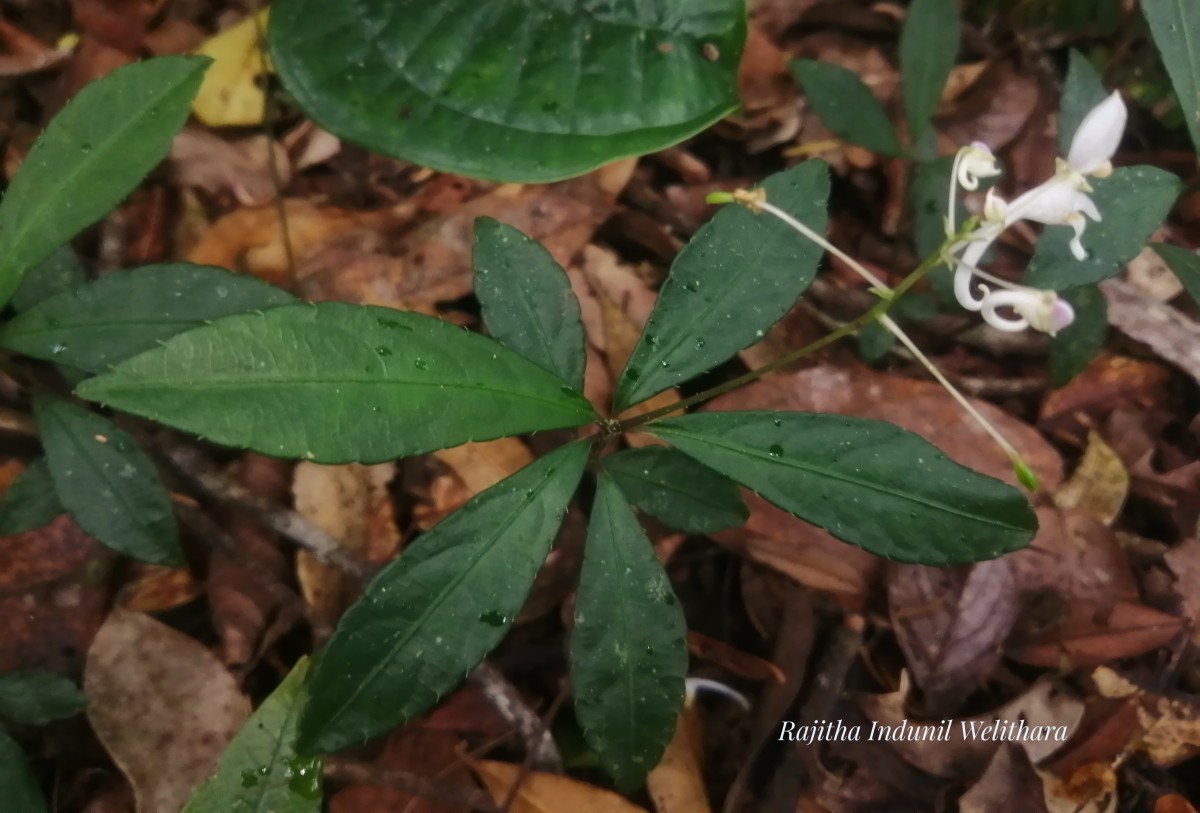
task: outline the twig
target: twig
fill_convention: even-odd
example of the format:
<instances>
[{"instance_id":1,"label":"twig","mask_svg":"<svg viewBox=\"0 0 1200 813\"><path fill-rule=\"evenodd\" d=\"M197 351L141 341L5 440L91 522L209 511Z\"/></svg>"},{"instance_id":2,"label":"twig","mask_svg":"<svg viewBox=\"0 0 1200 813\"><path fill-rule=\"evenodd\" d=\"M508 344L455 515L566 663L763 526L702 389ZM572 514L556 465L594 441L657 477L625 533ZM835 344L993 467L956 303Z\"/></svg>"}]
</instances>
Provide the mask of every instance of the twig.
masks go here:
<instances>
[{"instance_id":1,"label":"twig","mask_svg":"<svg viewBox=\"0 0 1200 813\"><path fill-rule=\"evenodd\" d=\"M322 772L326 780L353 785L365 785L390 788L416 796L423 797L454 808L464 808L485 813L497 813L498 809L486 793L480 789L457 787L428 779L406 771L378 767L336 758L327 758Z\"/></svg>"},{"instance_id":2,"label":"twig","mask_svg":"<svg viewBox=\"0 0 1200 813\"><path fill-rule=\"evenodd\" d=\"M158 446L181 475L211 498L253 512L264 525L312 553L323 562L334 566L361 581L366 581L373 573L373 567L342 547L337 541L295 511L278 505L251 491L227 476L208 460L200 450L176 439L167 433L159 433Z\"/></svg>"},{"instance_id":3,"label":"twig","mask_svg":"<svg viewBox=\"0 0 1200 813\"><path fill-rule=\"evenodd\" d=\"M478 685L494 708L511 724L515 726L524 741L527 753L532 759L532 766L543 772L562 773L563 769L562 757L553 738L541 719L525 702L515 687L489 662L483 661L470 674L471 681Z\"/></svg>"}]
</instances>

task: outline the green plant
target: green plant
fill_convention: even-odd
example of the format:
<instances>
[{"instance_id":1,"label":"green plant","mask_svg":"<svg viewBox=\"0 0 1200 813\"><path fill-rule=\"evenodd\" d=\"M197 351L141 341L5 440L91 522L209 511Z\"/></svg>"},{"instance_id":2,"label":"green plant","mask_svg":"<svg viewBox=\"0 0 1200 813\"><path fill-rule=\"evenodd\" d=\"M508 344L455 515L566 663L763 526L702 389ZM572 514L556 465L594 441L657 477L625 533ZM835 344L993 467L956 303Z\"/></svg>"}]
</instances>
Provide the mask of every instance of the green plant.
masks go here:
<instances>
[{"instance_id":1,"label":"green plant","mask_svg":"<svg viewBox=\"0 0 1200 813\"><path fill-rule=\"evenodd\" d=\"M419 539L373 579L306 676L300 666L259 713L273 751L250 729L233 744L219 776L201 790L188 810L214 809L245 789L264 798L286 785L307 800L293 809L313 809L312 757L365 740L429 709L505 637L584 479L595 486L570 648L576 711L590 745L620 787L636 787L657 760L675 724L687 666L683 613L638 521L635 507L683 530L708 532L745 519L738 484L845 541L894 560L940 565L989 559L1024 546L1037 528L1034 513L1018 489L959 466L918 436L886 423L822 414L778 412L690 413L686 409L873 325L925 358L890 316L918 282L942 265L971 284L988 277L973 252L1017 218L994 199L986 216L955 227L955 195L998 170L989 150L968 146L945 171L951 207L926 260L892 289L823 239L829 182L824 164L812 161L766 178L757 189L717 198L728 205L680 251L615 391L609 418L583 398L584 344L579 308L563 271L542 247L511 227L485 219L476 223L475 287L490 338L415 313L336 303L302 304L280 290L216 269L174 264L124 271L84 285L53 250L113 206L164 153L205 67L199 60L174 57L123 69L88 88L50 125L0 204L0 298L20 310L0 331L0 348L59 365L78 397L238 448L323 463L384 461L477 440L542 431L591 429L474 498ZM404 123L397 134L412 157L493 177L552 178L683 137L728 109L728 96L713 92L740 48L741 17L714 0L707 19L715 29L679 33L692 48L712 33L724 74L709 78L694 59L697 104L670 121L637 122L641 134L553 133L519 144L505 135L522 117L459 120L446 100L402 116L423 76L390 77L381 51L366 53L345 107L332 100L344 88L330 61L307 56L296 32L315 4L282 0L276 5L275 55L286 80L319 119L372 145L415 115L429 130ZM35 382L33 410L47 456L30 467L0 507L0 522L10 531L28 529L65 511L100 542L138 559L170 564L182 561L167 494L133 436L99 413ZM1107 218L1088 232L1088 258L1078 258L1080 201L1040 221L1077 227L1045 230L1026 282L1041 287L1077 286L1109 276L1142 244L1173 198L1177 182L1156 170L1133 167L1096 183L1094 204ZM621 418L631 407L714 368L763 336L812 283L823 250L833 252L869 278L878 302L847 325L759 370L655 411ZM910 132L919 148L958 42L932 28L952 6L919 0L902 44ZM1010 285L971 299L992 323L1003 321L986 297L1001 294L1026 324L1053 332L1065 312L1054 294ZM475 68L447 98L462 100L497 89L509 57L460 56ZM1078 124L1096 106L1098 86L1076 70L1067 86ZM824 83L861 96L843 75L811 62L796 69L811 93ZM670 448L614 451L623 432L636 428L665 440ZM1048 179L1041 195L1099 174L1104 159ZM1095 309L1088 289L1066 294L1078 317ZM882 152L905 153L891 130L875 132ZM471 136L451 149L444 138L452 119ZM137 140L137 164L114 146L123 135ZM491 13L519 25L516 4L498 3ZM228 779L257 761L266 769L241 784ZM622 112L603 109L599 120L625 122ZM347 18L341 32L369 21ZM30 785L17 769L13 787Z\"/></svg>"}]
</instances>

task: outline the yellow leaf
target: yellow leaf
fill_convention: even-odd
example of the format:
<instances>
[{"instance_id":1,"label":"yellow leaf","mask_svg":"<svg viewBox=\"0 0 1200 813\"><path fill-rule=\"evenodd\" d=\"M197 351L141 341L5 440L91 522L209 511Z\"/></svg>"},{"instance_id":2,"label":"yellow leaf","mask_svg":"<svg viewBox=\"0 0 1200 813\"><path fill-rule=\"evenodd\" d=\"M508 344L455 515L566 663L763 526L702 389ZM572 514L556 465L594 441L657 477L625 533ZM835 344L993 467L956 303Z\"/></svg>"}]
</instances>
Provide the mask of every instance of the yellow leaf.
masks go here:
<instances>
[{"instance_id":1,"label":"yellow leaf","mask_svg":"<svg viewBox=\"0 0 1200 813\"><path fill-rule=\"evenodd\" d=\"M210 126L247 126L261 123L264 117L265 95L258 78L271 69L260 47L260 29L265 31L269 11L265 9L216 34L198 48L197 53L213 59L191 109L201 121Z\"/></svg>"}]
</instances>

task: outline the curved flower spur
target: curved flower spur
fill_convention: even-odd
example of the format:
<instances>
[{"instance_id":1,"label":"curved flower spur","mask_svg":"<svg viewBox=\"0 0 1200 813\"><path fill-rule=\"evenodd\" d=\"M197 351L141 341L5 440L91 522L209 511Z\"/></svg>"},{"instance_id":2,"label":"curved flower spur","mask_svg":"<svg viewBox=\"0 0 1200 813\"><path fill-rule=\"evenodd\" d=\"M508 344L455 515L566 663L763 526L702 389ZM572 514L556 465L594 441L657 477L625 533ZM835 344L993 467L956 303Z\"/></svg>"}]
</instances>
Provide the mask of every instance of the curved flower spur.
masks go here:
<instances>
[{"instance_id":1,"label":"curved flower spur","mask_svg":"<svg viewBox=\"0 0 1200 813\"><path fill-rule=\"evenodd\" d=\"M1022 219L1047 225L1067 225L1075 231L1069 246L1077 261L1088 258L1082 240L1088 219L1099 222L1102 216L1088 193L1092 191L1088 177L1104 178L1112 173L1111 159L1123 135L1128 111L1118 92L1114 92L1085 115L1071 143L1066 160L1058 157L1054 176L1007 203L992 190L988 192L981 221L964 241L951 248L951 253L966 248L955 263L954 288L957 301L968 310L979 311L987 323L1001 330L1013 332L1030 328L1053 335L1071 324L1075 316L1071 307L1054 292L1009 283L980 269L978 264L992 243L1010 226ZM954 203L958 185L970 192L978 188L980 178L1000 175L999 165L986 145L975 143L958 151L950 191L950 215L947 219L947 234L952 236ZM1016 316L1005 316L1000 309L1007 308Z\"/></svg>"}]
</instances>

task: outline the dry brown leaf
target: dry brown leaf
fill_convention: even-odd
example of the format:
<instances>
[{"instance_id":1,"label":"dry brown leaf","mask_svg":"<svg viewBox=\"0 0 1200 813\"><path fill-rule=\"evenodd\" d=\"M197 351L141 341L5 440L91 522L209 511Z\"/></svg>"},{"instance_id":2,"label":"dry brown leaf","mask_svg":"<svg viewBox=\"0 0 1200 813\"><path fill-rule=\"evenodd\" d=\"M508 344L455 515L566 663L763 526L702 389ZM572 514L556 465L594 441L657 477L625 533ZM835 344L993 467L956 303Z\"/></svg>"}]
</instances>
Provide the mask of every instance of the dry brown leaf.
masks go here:
<instances>
[{"instance_id":1,"label":"dry brown leaf","mask_svg":"<svg viewBox=\"0 0 1200 813\"><path fill-rule=\"evenodd\" d=\"M186 254L186 261L244 271L277 286L290 287L288 251L277 205L235 209L212 223L197 243ZM321 246L350 232L383 230L408 220L408 207L402 206L392 210L359 212L317 205L305 199L291 198L284 201L287 223L286 238L298 263Z\"/></svg>"},{"instance_id":2,"label":"dry brown leaf","mask_svg":"<svg viewBox=\"0 0 1200 813\"><path fill-rule=\"evenodd\" d=\"M1040 679L1014 699L990 712L968 717L956 717L949 729L949 739L941 741L919 740L897 740L889 743L908 763L935 776L957 778L976 777L990 761L1000 742L964 735L963 727L991 725L997 718L1004 723L1025 720L1028 726L1063 727L1068 737L1075 731L1084 713L1084 703L1058 690L1049 679ZM940 718L926 721L914 718L909 710L910 682L905 671L898 691L880 695L858 695L858 704L868 719L884 725L895 726L906 720L911 724L926 722L938 725ZM1040 740L1029 739L1017 743L1034 763L1040 762L1065 744L1052 737Z\"/></svg>"},{"instance_id":3,"label":"dry brown leaf","mask_svg":"<svg viewBox=\"0 0 1200 813\"><path fill-rule=\"evenodd\" d=\"M1062 432L1082 436L1087 428L1100 426L1106 416L1120 408L1141 408L1166 401L1171 377L1169 371L1159 364L1101 352L1078 376L1059 389L1051 391L1040 411L1038 425L1050 432Z\"/></svg>"},{"instance_id":4,"label":"dry brown leaf","mask_svg":"<svg viewBox=\"0 0 1200 813\"><path fill-rule=\"evenodd\" d=\"M1082 604L1103 609L1120 600L1137 601L1138 590L1127 556L1113 531L1089 514L1076 509L1065 510L1052 507L1037 508L1039 530L1028 547L1010 554L1007 558L1013 566L1018 588L1022 592L1046 592L1056 594L1065 603Z\"/></svg>"},{"instance_id":5,"label":"dry brown leaf","mask_svg":"<svg viewBox=\"0 0 1200 813\"><path fill-rule=\"evenodd\" d=\"M486 786L496 804L502 804L515 783L521 782L513 803L508 809L509 813L561 813L566 810L592 813L647 813L644 808L635 805L613 792L559 775L537 772L523 772L520 765L484 760L470 760L469 764Z\"/></svg>"},{"instance_id":6,"label":"dry brown leaf","mask_svg":"<svg viewBox=\"0 0 1200 813\"><path fill-rule=\"evenodd\" d=\"M1196 809L1183 797L1177 794L1169 794L1163 796L1156 800L1154 809L1154 813L1197 813Z\"/></svg>"},{"instance_id":7,"label":"dry brown leaf","mask_svg":"<svg viewBox=\"0 0 1200 813\"><path fill-rule=\"evenodd\" d=\"M89 652L84 677L84 689L89 699L87 715L96 734L135 790L139 813L177 813L195 788L213 772L221 751L250 715L250 702L240 691L234 678L203 645L147 616L115 608L99 632Z\"/></svg>"},{"instance_id":8,"label":"dry brown leaf","mask_svg":"<svg viewBox=\"0 0 1200 813\"><path fill-rule=\"evenodd\" d=\"M1054 492L1055 505L1063 509L1080 508L1106 525L1112 525L1121 512L1129 492L1130 478L1120 458L1103 440L1097 432L1088 433L1088 443L1084 456L1070 479Z\"/></svg>"},{"instance_id":9,"label":"dry brown leaf","mask_svg":"<svg viewBox=\"0 0 1200 813\"><path fill-rule=\"evenodd\" d=\"M214 626L221 642L220 652L223 662L231 668L244 670L253 666L264 649L296 619L285 597L295 596L286 585L290 582L290 565L276 537L251 516L235 512L226 521L227 530L237 545L234 551L215 547L209 559L208 586L209 600ZM242 456L235 475L243 485L264 497L278 501L285 499L288 493L290 463L249 453Z\"/></svg>"},{"instance_id":10,"label":"dry brown leaf","mask_svg":"<svg viewBox=\"0 0 1200 813\"><path fill-rule=\"evenodd\" d=\"M731 674L744 679L761 682L772 681L782 684L786 681L787 677L782 670L770 661L750 654L730 644L689 629L687 635L688 652L697 658L717 665Z\"/></svg>"},{"instance_id":11,"label":"dry brown leaf","mask_svg":"<svg viewBox=\"0 0 1200 813\"><path fill-rule=\"evenodd\" d=\"M1008 146L1028 124L1039 103L1039 83L1035 77L1020 73L1009 60L998 60L989 64L973 78L968 73L976 66L959 66L970 81L968 87L955 96L952 103L944 105L939 111L946 119L939 132L939 147L947 154L952 154L960 145L980 141L996 151Z\"/></svg>"},{"instance_id":12,"label":"dry brown leaf","mask_svg":"<svg viewBox=\"0 0 1200 813\"><path fill-rule=\"evenodd\" d=\"M1051 629L1019 635L1008 646L1005 654L1025 664L1046 668L1084 668L1146 653L1170 642L1184 627L1184 620L1135 602L1119 601L1107 612L1098 611L1096 607L1080 602L1067 604L1065 617Z\"/></svg>"},{"instance_id":13,"label":"dry brown leaf","mask_svg":"<svg viewBox=\"0 0 1200 813\"><path fill-rule=\"evenodd\" d=\"M1134 699L1141 730L1140 735L1133 740L1135 749L1144 752L1159 766L1172 767L1200 753L1200 700L1192 696L1181 695L1172 697L1141 687L1108 667L1099 667L1093 671L1092 678L1100 695L1109 698L1129 698Z\"/></svg>"},{"instance_id":14,"label":"dry brown leaf","mask_svg":"<svg viewBox=\"0 0 1200 813\"><path fill-rule=\"evenodd\" d=\"M521 440L509 437L489 441L463 444L452 448L435 451L433 455L452 470L463 482L471 496L487 489L518 471L533 461L533 455Z\"/></svg>"},{"instance_id":15,"label":"dry brown leaf","mask_svg":"<svg viewBox=\"0 0 1200 813\"><path fill-rule=\"evenodd\" d=\"M1188 539L1163 556L1175 579L1172 588L1179 611L1190 621L1190 635L1193 646L1200 647L1200 590L1196 589L1200 582L1200 540Z\"/></svg>"},{"instance_id":16,"label":"dry brown leaf","mask_svg":"<svg viewBox=\"0 0 1200 813\"><path fill-rule=\"evenodd\" d=\"M378 564L387 563L395 554L401 540L387 483L395 476L395 463L386 463L369 466L358 464L326 466L305 461L297 464L293 473L292 489L297 512L327 533L345 549L367 562ZM297 555L297 576L303 596L311 608L318 634L326 636L346 608L359 593L360 583L340 569L325 564L306 550Z\"/></svg>"},{"instance_id":17,"label":"dry brown leaf","mask_svg":"<svg viewBox=\"0 0 1200 813\"><path fill-rule=\"evenodd\" d=\"M382 753L370 763L383 771L401 771L423 778L435 777L440 782L472 788L474 779L459 758L456 749L460 742L459 738L448 731L430 729L420 725L411 725L389 735ZM329 813L467 813L463 808L442 803L389 788L370 785L352 785L336 792L329 799Z\"/></svg>"},{"instance_id":18,"label":"dry brown leaf","mask_svg":"<svg viewBox=\"0 0 1200 813\"><path fill-rule=\"evenodd\" d=\"M889 611L893 626L915 682L923 689L927 711L934 716L951 713L965 697L985 682L999 662L1002 645L1016 620L1017 612L1016 582L1008 559L1001 558L966 567L937 568L918 565L890 564L887 573Z\"/></svg>"},{"instance_id":19,"label":"dry brown leaf","mask_svg":"<svg viewBox=\"0 0 1200 813\"><path fill-rule=\"evenodd\" d=\"M1116 813L1118 798L1117 776L1113 765L1108 763L1092 763L1080 767L1064 778L1041 772L1044 782L1046 807L1049 813Z\"/></svg>"},{"instance_id":20,"label":"dry brown leaf","mask_svg":"<svg viewBox=\"0 0 1200 813\"><path fill-rule=\"evenodd\" d=\"M204 591L204 585L196 580L188 570L136 562L132 566L133 577L121 589L116 599L116 605L132 612L150 613L164 611L181 606L199 597Z\"/></svg>"},{"instance_id":21,"label":"dry brown leaf","mask_svg":"<svg viewBox=\"0 0 1200 813\"><path fill-rule=\"evenodd\" d=\"M669 742L659 763L647 776L646 787L657 813L708 813L711 809L708 801L703 768L703 734L702 725L695 707L689 703L681 709L674 734Z\"/></svg>"},{"instance_id":22,"label":"dry brown leaf","mask_svg":"<svg viewBox=\"0 0 1200 813\"><path fill-rule=\"evenodd\" d=\"M1100 288L1105 296L1110 323L1127 336L1146 345L1160 358L1184 371L1196 381L1200 381L1200 323L1172 306L1143 295L1127 282L1116 277L1100 282Z\"/></svg>"},{"instance_id":23,"label":"dry brown leaf","mask_svg":"<svg viewBox=\"0 0 1200 813\"><path fill-rule=\"evenodd\" d=\"M737 553L777 571L810 588L829 593L845 609L859 611L865 607L872 586L883 565L883 560L857 547L840 542L829 534L777 508L755 494L742 492L751 516L741 527L718 532L711 535L714 540Z\"/></svg>"},{"instance_id":24,"label":"dry brown leaf","mask_svg":"<svg viewBox=\"0 0 1200 813\"><path fill-rule=\"evenodd\" d=\"M1024 813L1047 813L1043 783L1026 754L1020 747L1012 743L1005 743L996 753L979 781L959 799L959 813L1010 813L1015 810Z\"/></svg>"},{"instance_id":25,"label":"dry brown leaf","mask_svg":"<svg viewBox=\"0 0 1200 813\"><path fill-rule=\"evenodd\" d=\"M0 673L18 669L39 667L62 672L77 672L88 646L103 621L109 595L106 579L116 556L89 536L64 514L45 526L17 536L0 537Z\"/></svg>"},{"instance_id":26,"label":"dry brown leaf","mask_svg":"<svg viewBox=\"0 0 1200 813\"><path fill-rule=\"evenodd\" d=\"M174 138L168 158L172 179L177 185L197 187L213 195L232 194L242 206L254 207L265 205L274 199L278 187L285 186L292 175L286 152L262 133L238 139L225 139L208 130L197 127L187 127ZM271 170L272 149L279 179L277 184Z\"/></svg>"}]
</instances>

